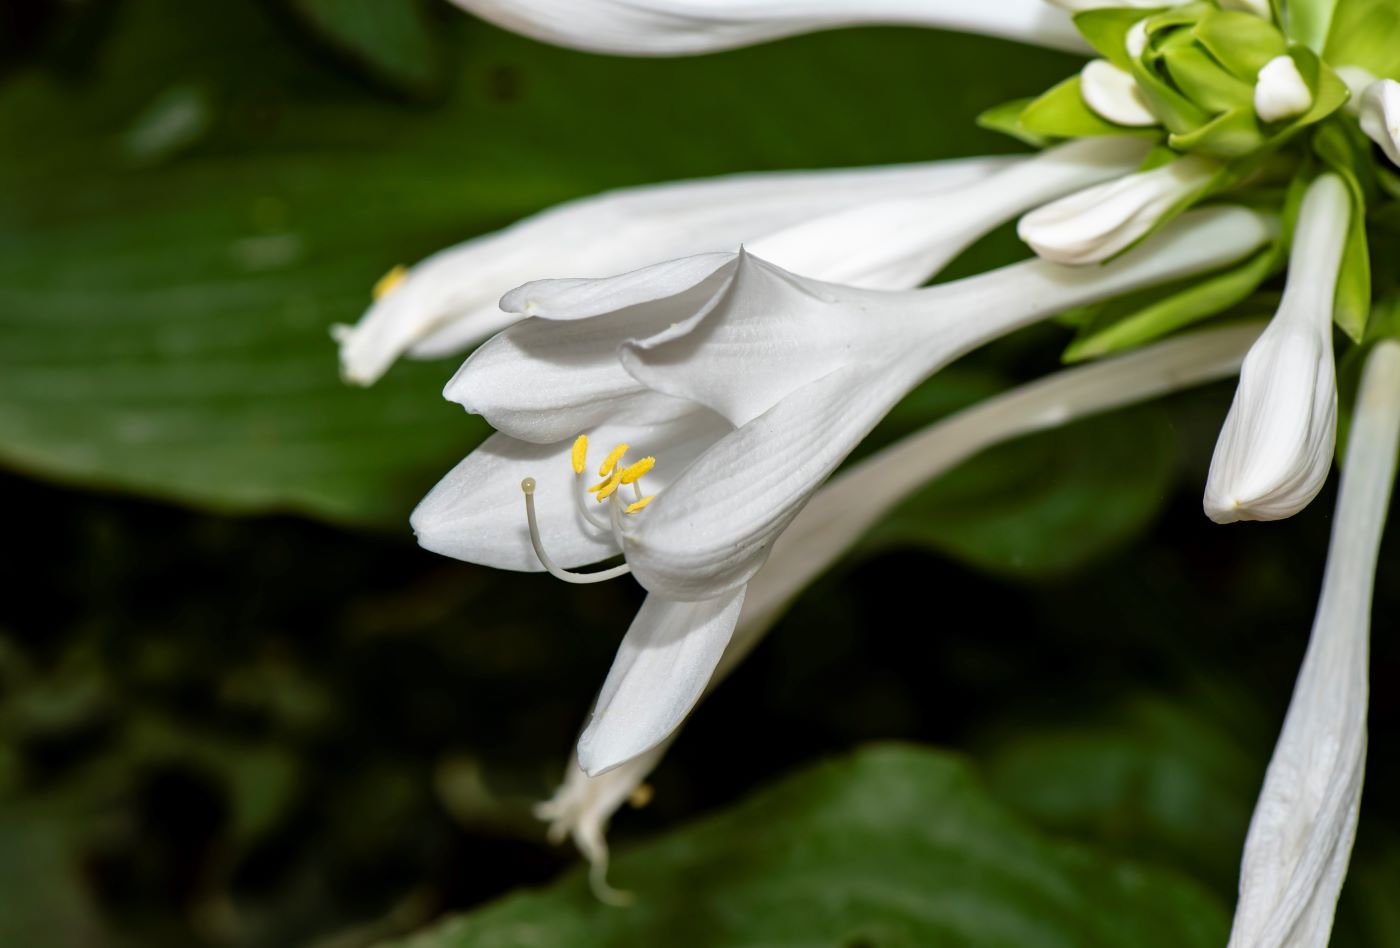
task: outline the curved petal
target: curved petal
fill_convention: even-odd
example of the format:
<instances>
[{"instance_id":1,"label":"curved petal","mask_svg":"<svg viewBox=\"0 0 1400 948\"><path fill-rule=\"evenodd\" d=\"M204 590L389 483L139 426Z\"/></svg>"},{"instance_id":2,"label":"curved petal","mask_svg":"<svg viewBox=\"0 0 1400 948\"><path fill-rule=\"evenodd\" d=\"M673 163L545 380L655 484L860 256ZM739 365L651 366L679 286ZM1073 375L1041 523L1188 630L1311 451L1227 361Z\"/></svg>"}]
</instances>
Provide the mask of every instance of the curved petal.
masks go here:
<instances>
[{"instance_id":1,"label":"curved petal","mask_svg":"<svg viewBox=\"0 0 1400 948\"><path fill-rule=\"evenodd\" d=\"M728 281L727 269L686 290L645 303L627 306L603 316L562 322L538 318L525 320L497 335L473 353L444 388L444 397L483 417L498 430L522 440L548 444L568 438L606 422L626 422L642 417L650 410L646 390L618 362L616 350L626 339L655 333L659 328L690 315L714 294L713 281ZM596 295L598 286L612 281L590 281L588 292Z\"/></svg>"},{"instance_id":2,"label":"curved petal","mask_svg":"<svg viewBox=\"0 0 1400 948\"><path fill-rule=\"evenodd\" d=\"M1361 126L1364 132L1381 147L1393 165L1400 166L1400 83L1392 79L1383 79L1369 84L1361 98L1360 115Z\"/></svg>"},{"instance_id":3,"label":"curved petal","mask_svg":"<svg viewBox=\"0 0 1400 948\"><path fill-rule=\"evenodd\" d=\"M866 168L750 173L619 189L576 200L535 214L505 229L452 246L416 264L352 326L339 329L342 371L348 381L370 385L404 352L431 359L464 351L517 319L496 306L502 293L525 282L554 275L601 276L628 271L652 262L714 250L733 250L745 241L855 205L946 190L980 179L1006 165L1008 158L961 159Z\"/></svg>"},{"instance_id":4,"label":"curved petal","mask_svg":"<svg viewBox=\"0 0 1400 948\"><path fill-rule=\"evenodd\" d=\"M543 570L529 538L520 483L526 476L537 479L535 501L543 544L553 559L568 569L603 560L620 552L610 531L597 529L580 514L574 498L577 487L570 460L572 439L548 445L533 444L495 433L447 474L419 504L409 519L421 547L468 562L504 569L527 571ZM605 425L587 432L596 445L627 443L658 455L659 463L647 477L647 488L663 489L682 469L731 428L721 418L697 406L654 395L649 398L650 414L645 422Z\"/></svg>"},{"instance_id":5,"label":"curved petal","mask_svg":"<svg viewBox=\"0 0 1400 948\"><path fill-rule=\"evenodd\" d=\"M1022 42L1079 52L1087 48L1067 16L1038 0L998 0L994 3L970 3L963 0L756 0L453 0L458 6L501 27L556 45L620 55L667 56L699 54L734 48L802 33L847 26L872 25L911 25L991 35Z\"/></svg>"},{"instance_id":6,"label":"curved petal","mask_svg":"<svg viewBox=\"0 0 1400 948\"><path fill-rule=\"evenodd\" d=\"M1342 480L1323 588L1309 646L1250 827L1242 863L1239 901L1229 946L1239 948L1287 945L1297 948L1325 948L1355 834L1365 765L1371 599L1380 543L1396 469L1396 450L1400 435L1400 345L1388 340L1375 347L1365 368Z\"/></svg>"},{"instance_id":7,"label":"curved petal","mask_svg":"<svg viewBox=\"0 0 1400 948\"><path fill-rule=\"evenodd\" d=\"M649 594L625 636L578 746L578 760L584 771L594 777L656 747L674 731L702 694L733 632L744 598L744 589L740 587L714 599L694 602L674 602Z\"/></svg>"}]
</instances>

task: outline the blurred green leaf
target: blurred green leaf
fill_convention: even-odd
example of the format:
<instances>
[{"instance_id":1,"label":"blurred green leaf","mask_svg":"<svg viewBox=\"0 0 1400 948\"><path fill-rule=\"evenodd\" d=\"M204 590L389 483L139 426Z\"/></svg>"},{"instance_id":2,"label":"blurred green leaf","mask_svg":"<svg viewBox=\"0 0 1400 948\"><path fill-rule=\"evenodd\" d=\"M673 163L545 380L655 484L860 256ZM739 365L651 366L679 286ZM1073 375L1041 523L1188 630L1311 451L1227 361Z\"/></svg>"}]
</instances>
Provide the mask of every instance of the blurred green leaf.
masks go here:
<instances>
[{"instance_id":1,"label":"blurred green leaf","mask_svg":"<svg viewBox=\"0 0 1400 948\"><path fill-rule=\"evenodd\" d=\"M1146 527L1165 501L1176 472L1176 451L1170 428L1162 414L1153 408L1139 408L1090 419L993 448L946 474L894 511L869 537L873 544L924 544L988 571L1026 577L1043 577L1067 573L1106 553Z\"/></svg>"},{"instance_id":2,"label":"blurred green leaf","mask_svg":"<svg viewBox=\"0 0 1400 948\"><path fill-rule=\"evenodd\" d=\"M5 843L0 849L0 891L3 895L3 908L0 912L0 944L41 948L68 948L103 945L94 906L68 853L63 826L57 821L14 808L0 814L0 837Z\"/></svg>"},{"instance_id":3,"label":"blurred green leaf","mask_svg":"<svg viewBox=\"0 0 1400 948\"><path fill-rule=\"evenodd\" d=\"M292 9L306 21L320 37L364 67L373 75L404 91L422 93L433 91L444 79L444 52L437 43L427 3L422 0L290 0Z\"/></svg>"},{"instance_id":4,"label":"blurred green leaf","mask_svg":"<svg viewBox=\"0 0 1400 948\"><path fill-rule=\"evenodd\" d=\"M348 390L338 379L329 326L357 318L384 271L563 199L622 184L735 171L921 160L1005 149L1005 140L972 125L984 106L1045 85L1071 61L1060 54L930 31L873 30L820 35L725 55L671 61L612 59L553 49L504 34L450 10L441 31L452 81L440 106L411 108L369 94L355 77L309 57L266 4L152 2L117 6L105 45L64 74L28 69L0 84L0 134L15 146L0 158L0 462L39 475L85 485L136 491L223 510L290 509L341 520L401 523L412 504L485 430L438 394L454 364L401 366L371 391ZM363 23L335 4L313 7L338 28L363 37ZM956 91L930 98L955 75Z\"/></svg>"},{"instance_id":5,"label":"blurred green leaf","mask_svg":"<svg viewBox=\"0 0 1400 948\"><path fill-rule=\"evenodd\" d=\"M611 880L636 894L634 905L619 910L593 898L580 871L545 892L518 895L397 944L399 948L473 948L542 945L778 946L782 945L989 946L1116 946L1189 948L1223 943L1228 923L1220 905L1183 877L1103 858L1079 847L1048 841L992 804L965 764L946 755L904 746L880 746L800 772L734 808L618 857Z\"/></svg>"}]
</instances>

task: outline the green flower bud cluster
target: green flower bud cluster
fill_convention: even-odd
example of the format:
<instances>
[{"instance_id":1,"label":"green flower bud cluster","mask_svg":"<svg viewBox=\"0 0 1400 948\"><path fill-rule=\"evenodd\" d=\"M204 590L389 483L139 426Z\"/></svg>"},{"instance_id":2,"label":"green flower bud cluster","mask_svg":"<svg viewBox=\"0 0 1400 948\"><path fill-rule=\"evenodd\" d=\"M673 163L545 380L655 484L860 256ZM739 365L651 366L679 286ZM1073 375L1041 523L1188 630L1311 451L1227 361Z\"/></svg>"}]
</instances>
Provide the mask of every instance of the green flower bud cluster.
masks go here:
<instances>
[{"instance_id":1,"label":"green flower bud cluster","mask_svg":"<svg viewBox=\"0 0 1400 948\"><path fill-rule=\"evenodd\" d=\"M1160 9L1105 7L1080 11L1073 21L1100 59L1042 95L1005 104L984 114L978 122L1040 147L1073 138L1115 135L1145 136L1156 143L1144 171L1190 155L1216 169L1212 178L1165 214L1159 224L1200 202L1220 198L1277 210L1283 225L1278 245L1231 270L1141 299L1127 298L1070 316L1081 330L1066 356L1071 360L1094 357L1151 340L1190 323L1251 305L1266 309L1270 297L1259 289L1283 267L1299 200L1311 180L1326 170L1340 175L1355 203L1336 301L1336 324L1357 342L1364 340L1372 313L1400 313L1400 268L1393 263L1400 248L1400 171L1362 130L1357 101L1368 84L1381 79L1400 79L1400 0L1199 0L1173 5L1167 0Z\"/></svg>"}]
</instances>

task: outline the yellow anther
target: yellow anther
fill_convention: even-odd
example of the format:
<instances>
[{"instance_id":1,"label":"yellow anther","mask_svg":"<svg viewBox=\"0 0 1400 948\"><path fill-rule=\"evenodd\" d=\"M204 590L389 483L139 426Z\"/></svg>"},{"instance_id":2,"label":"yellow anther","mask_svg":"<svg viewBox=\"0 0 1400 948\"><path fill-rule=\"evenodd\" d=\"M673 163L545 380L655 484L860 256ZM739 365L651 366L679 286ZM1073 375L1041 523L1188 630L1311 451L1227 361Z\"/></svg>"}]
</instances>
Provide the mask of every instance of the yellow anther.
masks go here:
<instances>
[{"instance_id":1,"label":"yellow anther","mask_svg":"<svg viewBox=\"0 0 1400 948\"><path fill-rule=\"evenodd\" d=\"M631 504L626 507L624 512L630 514L635 513L643 509L653 500L655 495L648 495Z\"/></svg>"},{"instance_id":2,"label":"yellow anther","mask_svg":"<svg viewBox=\"0 0 1400 948\"><path fill-rule=\"evenodd\" d=\"M621 470L621 483L626 484L631 484L637 481L654 467L656 458L648 456Z\"/></svg>"},{"instance_id":3,"label":"yellow anther","mask_svg":"<svg viewBox=\"0 0 1400 948\"><path fill-rule=\"evenodd\" d=\"M613 474L587 489L591 493L596 493L615 483L620 483L620 472L615 471Z\"/></svg>"},{"instance_id":4,"label":"yellow anther","mask_svg":"<svg viewBox=\"0 0 1400 948\"><path fill-rule=\"evenodd\" d=\"M650 784L644 783L638 785L629 796L628 801L631 807L639 809L645 807L653 799L654 793L654 789Z\"/></svg>"},{"instance_id":5,"label":"yellow anther","mask_svg":"<svg viewBox=\"0 0 1400 948\"><path fill-rule=\"evenodd\" d=\"M579 435L573 445L571 455L571 461L573 469L576 474L582 474L585 468L588 443L588 438L584 435Z\"/></svg>"},{"instance_id":6,"label":"yellow anther","mask_svg":"<svg viewBox=\"0 0 1400 948\"><path fill-rule=\"evenodd\" d=\"M372 289L372 295L375 300L382 298L397 287L408 274L408 268L401 264L395 266L381 277L374 285Z\"/></svg>"},{"instance_id":7,"label":"yellow anther","mask_svg":"<svg viewBox=\"0 0 1400 948\"><path fill-rule=\"evenodd\" d=\"M597 492L596 498L599 502L603 502L616 491L621 484L620 472L615 472L601 487Z\"/></svg>"},{"instance_id":8,"label":"yellow anther","mask_svg":"<svg viewBox=\"0 0 1400 948\"><path fill-rule=\"evenodd\" d=\"M602 465L599 470L599 475L605 477L612 473L615 466L622 459L629 447L626 443L616 445L604 460Z\"/></svg>"}]
</instances>

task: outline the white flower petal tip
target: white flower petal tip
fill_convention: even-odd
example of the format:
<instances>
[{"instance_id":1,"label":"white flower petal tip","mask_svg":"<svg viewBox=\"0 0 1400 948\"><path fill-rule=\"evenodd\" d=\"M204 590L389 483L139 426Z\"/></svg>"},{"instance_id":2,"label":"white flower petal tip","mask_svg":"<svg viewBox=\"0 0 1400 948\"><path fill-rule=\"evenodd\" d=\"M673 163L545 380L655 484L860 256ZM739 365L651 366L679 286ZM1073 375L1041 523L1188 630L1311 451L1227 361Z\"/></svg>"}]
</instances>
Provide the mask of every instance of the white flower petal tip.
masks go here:
<instances>
[{"instance_id":1,"label":"white flower petal tip","mask_svg":"<svg viewBox=\"0 0 1400 948\"><path fill-rule=\"evenodd\" d=\"M1081 72L1081 95L1090 109L1106 120L1120 125L1132 127L1148 127L1157 125L1160 121L1150 108L1135 79L1131 74L1106 60L1096 59L1087 63Z\"/></svg>"},{"instance_id":2,"label":"white flower petal tip","mask_svg":"<svg viewBox=\"0 0 1400 948\"><path fill-rule=\"evenodd\" d=\"M1378 144L1392 163L1400 167L1400 83L1390 79L1384 79L1368 85L1361 99L1360 112L1362 130Z\"/></svg>"},{"instance_id":3,"label":"white flower petal tip","mask_svg":"<svg viewBox=\"0 0 1400 948\"><path fill-rule=\"evenodd\" d=\"M1241 12L1250 13L1266 20L1273 21L1273 13L1270 0L1220 0L1220 5L1222 9Z\"/></svg>"},{"instance_id":4,"label":"white flower petal tip","mask_svg":"<svg viewBox=\"0 0 1400 948\"><path fill-rule=\"evenodd\" d=\"M743 587L710 600L694 602L674 602L650 594L624 638L578 745L578 765L591 777L597 777L656 748L670 737L704 692L733 633L744 599Z\"/></svg>"},{"instance_id":5,"label":"white flower petal tip","mask_svg":"<svg viewBox=\"0 0 1400 948\"><path fill-rule=\"evenodd\" d=\"M1256 113L1262 121L1272 123L1295 117L1308 111L1313 103L1312 93L1293 59L1287 55L1281 55L1270 61L1260 69L1254 91L1254 104Z\"/></svg>"},{"instance_id":6,"label":"white flower petal tip","mask_svg":"<svg viewBox=\"0 0 1400 948\"><path fill-rule=\"evenodd\" d=\"M1365 365L1345 462L1322 591L1309 645L1251 823L1242 860L1238 902L1229 947L1279 946L1323 948L1328 944L1338 897L1345 878L1357 826L1365 768L1370 616L1378 553L1396 469L1396 450L1400 435L1400 345L1386 340L1372 350Z\"/></svg>"},{"instance_id":7,"label":"white flower petal tip","mask_svg":"<svg viewBox=\"0 0 1400 948\"><path fill-rule=\"evenodd\" d=\"M1197 156L1187 156L1155 169L1125 176L1072 194L1025 215L1018 224L1018 234L1041 258L1066 265L1081 266L1105 261L1133 245L1152 230L1166 212L1208 185L1220 167L1213 161Z\"/></svg>"},{"instance_id":8,"label":"white flower petal tip","mask_svg":"<svg viewBox=\"0 0 1400 948\"><path fill-rule=\"evenodd\" d=\"M790 0L524 0L452 0L457 6L501 27L551 44L603 53L638 56L674 56L702 54L746 46L804 33L850 26L917 26L996 36L1020 42L1077 52L1087 49L1067 16L1038 0L1001 0L980 5L959 0Z\"/></svg>"},{"instance_id":9,"label":"white flower petal tip","mask_svg":"<svg viewBox=\"0 0 1400 948\"><path fill-rule=\"evenodd\" d=\"M1335 443L1337 397L1332 344L1333 301L1350 211L1350 198L1343 183L1334 175L1325 175L1312 184L1301 206L1285 293L1278 312L1246 358L1236 394L1213 454L1203 504L1206 514L1216 522L1284 519L1302 510L1321 489L1330 470Z\"/></svg>"}]
</instances>

